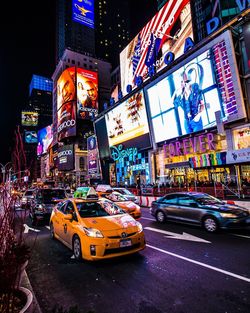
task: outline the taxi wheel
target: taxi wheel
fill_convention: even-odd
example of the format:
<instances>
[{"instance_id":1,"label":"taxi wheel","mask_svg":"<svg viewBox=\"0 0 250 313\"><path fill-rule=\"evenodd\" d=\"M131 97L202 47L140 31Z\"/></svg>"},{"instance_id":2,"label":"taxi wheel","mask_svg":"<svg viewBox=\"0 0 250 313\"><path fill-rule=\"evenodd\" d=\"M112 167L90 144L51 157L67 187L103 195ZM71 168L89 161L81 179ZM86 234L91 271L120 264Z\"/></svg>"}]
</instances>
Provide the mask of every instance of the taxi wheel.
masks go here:
<instances>
[{"instance_id":1,"label":"taxi wheel","mask_svg":"<svg viewBox=\"0 0 250 313\"><path fill-rule=\"evenodd\" d=\"M81 244L80 239L76 234L73 239L73 251L74 255L77 260L82 260Z\"/></svg>"},{"instance_id":2,"label":"taxi wheel","mask_svg":"<svg viewBox=\"0 0 250 313\"><path fill-rule=\"evenodd\" d=\"M51 239L55 239L55 236L53 223L50 223L50 235Z\"/></svg>"}]
</instances>

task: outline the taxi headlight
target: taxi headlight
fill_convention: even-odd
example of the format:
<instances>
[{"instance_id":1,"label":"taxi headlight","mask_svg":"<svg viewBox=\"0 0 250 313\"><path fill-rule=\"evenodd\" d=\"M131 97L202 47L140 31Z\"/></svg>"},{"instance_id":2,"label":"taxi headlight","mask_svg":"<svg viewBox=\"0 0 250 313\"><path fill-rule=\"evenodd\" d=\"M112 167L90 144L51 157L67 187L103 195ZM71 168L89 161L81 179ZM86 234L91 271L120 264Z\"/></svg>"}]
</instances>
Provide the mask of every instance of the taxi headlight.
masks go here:
<instances>
[{"instance_id":1,"label":"taxi headlight","mask_svg":"<svg viewBox=\"0 0 250 313\"><path fill-rule=\"evenodd\" d=\"M220 213L221 217L226 218L237 218L237 215L236 215L232 213Z\"/></svg>"},{"instance_id":2,"label":"taxi headlight","mask_svg":"<svg viewBox=\"0 0 250 313\"><path fill-rule=\"evenodd\" d=\"M83 229L85 233L88 237L98 238L102 238L104 237L102 233L99 230L92 228L83 227Z\"/></svg>"},{"instance_id":3,"label":"taxi headlight","mask_svg":"<svg viewBox=\"0 0 250 313\"><path fill-rule=\"evenodd\" d=\"M137 222L136 221L136 225L138 229L138 232L141 232L143 229L143 227L141 223Z\"/></svg>"}]
</instances>

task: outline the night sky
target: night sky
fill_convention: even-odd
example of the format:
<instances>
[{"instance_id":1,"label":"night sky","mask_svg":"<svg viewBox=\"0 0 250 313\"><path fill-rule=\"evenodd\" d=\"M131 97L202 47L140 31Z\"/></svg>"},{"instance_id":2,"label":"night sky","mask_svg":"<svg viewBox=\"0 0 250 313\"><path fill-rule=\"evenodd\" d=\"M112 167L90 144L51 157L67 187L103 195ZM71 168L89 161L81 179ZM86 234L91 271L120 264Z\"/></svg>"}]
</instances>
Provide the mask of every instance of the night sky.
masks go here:
<instances>
[{"instance_id":1,"label":"night sky","mask_svg":"<svg viewBox=\"0 0 250 313\"><path fill-rule=\"evenodd\" d=\"M5 1L1 5L1 10L0 31L1 35L0 52L0 105L1 109L0 120L0 162L4 164L11 160L11 147L14 141L14 132L16 125L20 124L21 120L21 110L28 105L28 99L29 85L33 74L41 75L47 77L51 77L55 69L55 0L44 0L36 2L27 0L25 1L15 1L9 6L10 3ZM137 25L144 26L148 19L152 17L156 9L157 0L131 0L131 12L133 15L131 23L135 34L141 29Z\"/></svg>"}]
</instances>

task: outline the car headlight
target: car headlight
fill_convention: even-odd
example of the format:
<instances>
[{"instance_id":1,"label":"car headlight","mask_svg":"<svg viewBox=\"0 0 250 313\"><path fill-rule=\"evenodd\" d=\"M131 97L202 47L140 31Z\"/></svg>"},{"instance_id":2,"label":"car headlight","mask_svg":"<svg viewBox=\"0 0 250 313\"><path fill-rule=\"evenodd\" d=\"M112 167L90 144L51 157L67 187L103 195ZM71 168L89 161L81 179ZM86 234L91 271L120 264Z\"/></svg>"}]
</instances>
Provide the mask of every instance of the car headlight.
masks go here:
<instances>
[{"instance_id":1,"label":"car headlight","mask_svg":"<svg viewBox=\"0 0 250 313\"><path fill-rule=\"evenodd\" d=\"M99 230L92 228L83 227L83 229L85 233L88 237L98 238L102 238L104 237L102 233Z\"/></svg>"},{"instance_id":2,"label":"car headlight","mask_svg":"<svg viewBox=\"0 0 250 313\"><path fill-rule=\"evenodd\" d=\"M237 218L237 215L232 213L220 213L221 217L226 218Z\"/></svg>"},{"instance_id":3,"label":"car headlight","mask_svg":"<svg viewBox=\"0 0 250 313\"><path fill-rule=\"evenodd\" d=\"M141 232L143 229L143 227L141 223L137 222L136 221L136 225L137 227L139 232Z\"/></svg>"}]
</instances>

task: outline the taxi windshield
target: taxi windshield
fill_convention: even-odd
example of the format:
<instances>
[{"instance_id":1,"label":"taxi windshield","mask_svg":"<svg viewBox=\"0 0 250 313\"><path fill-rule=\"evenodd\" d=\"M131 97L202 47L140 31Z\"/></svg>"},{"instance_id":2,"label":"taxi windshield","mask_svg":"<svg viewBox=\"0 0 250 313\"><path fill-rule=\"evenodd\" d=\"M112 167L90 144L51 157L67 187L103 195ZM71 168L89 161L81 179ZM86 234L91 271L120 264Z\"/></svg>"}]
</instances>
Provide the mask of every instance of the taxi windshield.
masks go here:
<instances>
[{"instance_id":1,"label":"taxi windshield","mask_svg":"<svg viewBox=\"0 0 250 313\"><path fill-rule=\"evenodd\" d=\"M128 201L128 199L126 197L119 193L113 193L105 195L106 198L114 202Z\"/></svg>"},{"instance_id":2,"label":"taxi windshield","mask_svg":"<svg viewBox=\"0 0 250 313\"><path fill-rule=\"evenodd\" d=\"M123 210L113 203L109 201L104 201L102 202L80 202L76 203L79 213L82 218L97 217L109 216L113 215L122 214L126 213Z\"/></svg>"}]
</instances>

